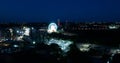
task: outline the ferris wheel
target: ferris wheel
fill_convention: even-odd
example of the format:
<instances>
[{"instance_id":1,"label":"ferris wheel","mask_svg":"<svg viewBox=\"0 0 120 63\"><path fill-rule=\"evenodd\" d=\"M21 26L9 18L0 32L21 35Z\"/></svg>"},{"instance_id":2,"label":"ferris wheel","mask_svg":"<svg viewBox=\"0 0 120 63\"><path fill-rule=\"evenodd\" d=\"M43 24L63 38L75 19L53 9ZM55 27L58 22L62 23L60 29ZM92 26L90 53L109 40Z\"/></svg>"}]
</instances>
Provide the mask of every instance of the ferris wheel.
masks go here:
<instances>
[{"instance_id":1,"label":"ferris wheel","mask_svg":"<svg viewBox=\"0 0 120 63\"><path fill-rule=\"evenodd\" d=\"M57 32L58 25L57 27L56 23L50 23L48 27L48 33L50 33Z\"/></svg>"}]
</instances>

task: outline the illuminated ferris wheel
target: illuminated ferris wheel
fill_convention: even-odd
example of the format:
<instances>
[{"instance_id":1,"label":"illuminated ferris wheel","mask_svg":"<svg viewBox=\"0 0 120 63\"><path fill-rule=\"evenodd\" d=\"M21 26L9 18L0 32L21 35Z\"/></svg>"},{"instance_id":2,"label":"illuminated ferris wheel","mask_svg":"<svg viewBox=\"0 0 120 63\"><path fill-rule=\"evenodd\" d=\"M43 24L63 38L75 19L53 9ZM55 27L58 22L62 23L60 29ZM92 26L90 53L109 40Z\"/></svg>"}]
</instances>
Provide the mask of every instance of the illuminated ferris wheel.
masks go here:
<instances>
[{"instance_id":1,"label":"illuminated ferris wheel","mask_svg":"<svg viewBox=\"0 0 120 63\"><path fill-rule=\"evenodd\" d=\"M58 25L57 27L56 23L50 23L48 27L48 31L47 29L48 33L50 33L57 32Z\"/></svg>"}]
</instances>

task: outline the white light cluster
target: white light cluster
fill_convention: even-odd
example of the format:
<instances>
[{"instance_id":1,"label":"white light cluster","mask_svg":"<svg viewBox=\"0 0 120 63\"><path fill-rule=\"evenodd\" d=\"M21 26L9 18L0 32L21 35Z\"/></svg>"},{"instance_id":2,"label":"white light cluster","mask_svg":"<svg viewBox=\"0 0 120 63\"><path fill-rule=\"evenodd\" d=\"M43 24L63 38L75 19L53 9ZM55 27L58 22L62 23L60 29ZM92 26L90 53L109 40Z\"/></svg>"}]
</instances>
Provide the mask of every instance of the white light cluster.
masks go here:
<instances>
[{"instance_id":1,"label":"white light cluster","mask_svg":"<svg viewBox=\"0 0 120 63\"><path fill-rule=\"evenodd\" d=\"M90 45L92 44L81 44L77 45L80 50L80 51L85 52L90 50Z\"/></svg>"},{"instance_id":2,"label":"white light cluster","mask_svg":"<svg viewBox=\"0 0 120 63\"><path fill-rule=\"evenodd\" d=\"M115 26L110 25L109 28L110 29L118 29L120 27L118 26L117 26L113 25Z\"/></svg>"},{"instance_id":3,"label":"white light cluster","mask_svg":"<svg viewBox=\"0 0 120 63\"><path fill-rule=\"evenodd\" d=\"M20 46L16 45L13 45L14 48L15 46L15 48Z\"/></svg>"},{"instance_id":4,"label":"white light cluster","mask_svg":"<svg viewBox=\"0 0 120 63\"><path fill-rule=\"evenodd\" d=\"M30 34L30 28L24 27L23 30L25 30L24 34L23 35L29 36Z\"/></svg>"},{"instance_id":5,"label":"white light cluster","mask_svg":"<svg viewBox=\"0 0 120 63\"><path fill-rule=\"evenodd\" d=\"M57 28L58 28L56 24L54 23L50 23L48 27L48 28L47 32L50 33L57 32Z\"/></svg>"},{"instance_id":6,"label":"white light cluster","mask_svg":"<svg viewBox=\"0 0 120 63\"><path fill-rule=\"evenodd\" d=\"M16 30L17 34L22 35L23 35L24 32L21 30Z\"/></svg>"},{"instance_id":7,"label":"white light cluster","mask_svg":"<svg viewBox=\"0 0 120 63\"><path fill-rule=\"evenodd\" d=\"M57 44L61 49L62 51L67 52L70 50L70 47L69 47L72 43L73 45L73 42L64 40L51 39L46 43L49 45L53 44Z\"/></svg>"},{"instance_id":8,"label":"white light cluster","mask_svg":"<svg viewBox=\"0 0 120 63\"><path fill-rule=\"evenodd\" d=\"M23 37L24 36L19 36L17 37L16 38L17 41L22 41Z\"/></svg>"},{"instance_id":9,"label":"white light cluster","mask_svg":"<svg viewBox=\"0 0 120 63\"><path fill-rule=\"evenodd\" d=\"M36 42L34 41L31 43L36 44Z\"/></svg>"},{"instance_id":10,"label":"white light cluster","mask_svg":"<svg viewBox=\"0 0 120 63\"><path fill-rule=\"evenodd\" d=\"M116 54L116 53L120 54L120 49L111 49L110 52Z\"/></svg>"}]
</instances>

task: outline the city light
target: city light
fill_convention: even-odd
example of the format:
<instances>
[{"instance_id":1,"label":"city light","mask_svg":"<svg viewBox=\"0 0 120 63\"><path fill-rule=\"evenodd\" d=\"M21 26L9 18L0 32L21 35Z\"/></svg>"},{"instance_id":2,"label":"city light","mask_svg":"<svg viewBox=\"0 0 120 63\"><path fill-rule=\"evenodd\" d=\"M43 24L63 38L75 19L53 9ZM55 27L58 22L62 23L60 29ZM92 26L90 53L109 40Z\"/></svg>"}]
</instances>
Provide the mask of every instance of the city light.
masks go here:
<instances>
[{"instance_id":1,"label":"city light","mask_svg":"<svg viewBox=\"0 0 120 63\"><path fill-rule=\"evenodd\" d=\"M34 28L35 27L31 27L32 31Z\"/></svg>"},{"instance_id":2,"label":"city light","mask_svg":"<svg viewBox=\"0 0 120 63\"><path fill-rule=\"evenodd\" d=\"M16 38L17 41L22 41L23 40L23 36L19 36L17 37Z\"/></svg>"},{"instance_id":3,"label":"city light","mask_svg":"<svg viewBox=\"0 0 120 63\"><path fill-rule=\"evenodd\" d=\"M85 52L89 51L90 49L91 44L77 44L77 48L78 47L80 51Z\"/></svg>"},{"instance_id":4,"label":"city light","mask_svg":"<svg viewBox=\"0 0 120 63\"><path fill-rule=\"evenodd\" d=\"M36 42L34 41L31 43L36 44Z\"/></svg>"},{"instance_id":5,"label":"city light","mask_svg":"<svg viewBox=\"0 0 120 63\"><path fill-rule=\"evenodd\" d=\"M120 49L111 49L110 52L114 54L120 53Z\"/></svg>"},{"instance_id":6,"label":"city light","mask_svg":"<svg viewBox=\"0 0 120 63\"><path fill-rule=\"evenodd\" d=\"M70 45L74 43L72 41L64 40L51 39L47 42L45 42L49 45L54 44L56 44L60 47L63 52L68 52L70 49Z\"/></svg>"},{"instance_id":7,"label":"city light","mask_svg":"<svg viewBox=\"0 0 120 63\"><path fill-rule=\"evenodd\" d=\"M16 45L13 45L14 48L15 46L15 48L20 46Z\"/></svg>"},{"instance_id":8,"label":"city light","mask_svg":"<svg viewBox=\"0 0 120 63\"><path fill-rule=\"evenodd\" d=\"M118 29L120 27L113 25L115 26L111 25L110 24L109 29Z\"/></svg>"},{"instance_id":9,"label":"city light","mask_svg":"<svg viewBox=\"0 0 120 63\"><path fill-rule=\"evenodd\" d=\"M30 28L26 27L24 27L23 30L25 30L24 34L23 35L29 36L30 34Z\"/></svg>"}]
</instances>

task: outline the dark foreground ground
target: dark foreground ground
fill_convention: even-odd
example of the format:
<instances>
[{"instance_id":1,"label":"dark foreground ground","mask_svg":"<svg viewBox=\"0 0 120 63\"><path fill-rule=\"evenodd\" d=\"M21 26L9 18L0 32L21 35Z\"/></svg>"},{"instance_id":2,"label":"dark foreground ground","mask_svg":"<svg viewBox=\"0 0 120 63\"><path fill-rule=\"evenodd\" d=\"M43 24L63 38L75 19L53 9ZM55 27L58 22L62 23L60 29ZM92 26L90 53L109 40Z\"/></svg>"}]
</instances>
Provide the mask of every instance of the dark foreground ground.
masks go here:
<instances>
[{"instance_id":1,"label":"dark foreground ground","mask_svg":"<svg viewBox=\"0 0 120 63\"><path fill-rule=\"evenodd\" d=\"M105 53L106 54L101 54L101 52L99 51L92 50L89 52L81 52L73 45L71 46L71 50L65 55L64 56L58 46L54 44L50 46L44 44L40 44L38 45L35 46L37 47L29 49L21 51L22 52L7 53L3 53L5 54L1 53L0 56L0 63L108 63L106 62L110 59L110 55ZM120 54L116 54L113 58L109 63L111 62L112 63L120 63Z\"/></svg>"}]
</instances>

